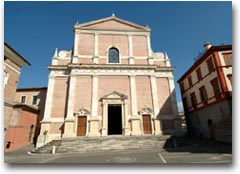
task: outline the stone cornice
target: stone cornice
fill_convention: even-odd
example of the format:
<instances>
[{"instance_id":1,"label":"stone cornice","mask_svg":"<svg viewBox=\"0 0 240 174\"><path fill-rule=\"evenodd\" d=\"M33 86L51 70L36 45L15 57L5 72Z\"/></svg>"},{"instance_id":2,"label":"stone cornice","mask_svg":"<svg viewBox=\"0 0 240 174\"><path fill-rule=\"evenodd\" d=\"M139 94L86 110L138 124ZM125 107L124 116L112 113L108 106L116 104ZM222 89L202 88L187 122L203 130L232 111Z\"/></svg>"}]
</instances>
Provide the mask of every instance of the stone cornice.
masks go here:
<instances>
[{"instance_id":1,"label":"stone cornice","mask_svg":"<svg viewBox=\"0 0 240 174\"><path fill-rule=\"evenodd\" d=\"M144 65L124 64L126 65L120 64L89 64L70 64L68 65L52 65L48 67L51 72L49 77L64 77L73 76L86 75L90 76L94 75L99 76L110 76L108 75L115 76L133 76L131 75L140 76L153 76L163 78L169 78L173 77L172 73L174 69L174 67L160 67L156 65Z\"/></svg>"},{"instance_id":2,"label":"stone cornice","mask_svg":"<svg viewBox=\"0 0 240 174\"><path fill-rule=\"evenodd\" d=\"M74 30L82 28L84 28L84 29L92 25L98 24L104 22L112 20L114 20L123 24L131 26L141 31L150 31L152 30L148 27L144 27L132 22L119 18L115 16L111 16L109 17L108 17L92 21L80 24L78 24L74 25Z\"/></svg>"},{"instance_id":3,"label":"stone cornice","mask_svg":"<svg viewBox=\"0 0 240 174\"><path fill-rule=\"evenodd\" d=\"M51 70L63 70L80 69L100 69L98 70L106 69L129 70L154 70L160 72L171 72L176 68L172 67L162 67L155 65L145 65L127 64L71 64L67 65L52 65L48 66L48 69Z\"/></svg>"}]
</instances>

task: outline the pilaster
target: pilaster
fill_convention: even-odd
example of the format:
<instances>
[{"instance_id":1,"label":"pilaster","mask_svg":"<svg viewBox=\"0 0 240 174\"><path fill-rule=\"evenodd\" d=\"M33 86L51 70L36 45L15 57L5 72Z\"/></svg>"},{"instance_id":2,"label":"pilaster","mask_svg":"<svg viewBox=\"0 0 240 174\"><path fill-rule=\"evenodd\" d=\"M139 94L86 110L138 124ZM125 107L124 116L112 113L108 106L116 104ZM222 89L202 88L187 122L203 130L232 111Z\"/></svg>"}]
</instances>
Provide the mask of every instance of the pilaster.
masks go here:
<instances>
[{"instance_id":1,"label":"pilaster","mask_svg":"<svg viewBox=\"0 0 240 174\"><path fill-rule=\"evenodd\" d=\"M51 72L49 78L48 83L48 87L46 101L44 115L43 121L41 122L48 121L52 118L51 117L52 106L53 100L54 90L55 86L54 88L55 82L55 77L51 77Z\"/></svg>"},{"instance_id":2,"label":"pilaster","mask_svg":"<svg viewBox=\"0 0 240 174\"><path fill-rule=\"evenodd\" d=\"M72 63L78 63L78 49L79 37L79 33L75 32L74 44L73 57Z\"/></svg>"},{"instance_id":3,"label":"pilaster","mask_svg":"<svg viewBox=\"0 0 240 174\"><path fill-rule=\"evenodd\" d=\"M175 88L174 81L173 77L168 77L169 85L170 94L172 106L173 113L174 115L178 115L178 111L176 97Z\"/></svg>"},{"instance_id":4,"label":"pilaster","mask_svg":"<svg viewBox=\"0 0 240 174\"><path fill-rule=\"evenodd\" d=\"M99 57L98 52L98 35L96 32L94 35L94 51L93 62L94 64L98 64Z\"/></svg>"},{"instance_id":5,"label":"pilaster","mask_svg":"<svg viewBox=\"0 0 240 174\"><path fill-rule=\"evenodd\" d=\"M78 49L79 37L79 33L75 32L74 45L74 52L73 56L75 57L76 56L77 58L78 54Z\"/></svg>"},{"instance_id":6,"label":"pilaster","mask_svg":"<svg viewBox=\"0 0 240 174\"><path fill-rule=\"evenodd\" d=\"M147 44L148 58L147 57L148 61L148 64L151 65L153 64L152 50L151 47L150 35L146 35L147 39Z\"/></svg>"},{"instance_id":7,"label":"pilaster","mask_svg":"<svg viewBox=\"0 0 240 174\"><path fill-rule=\"evenodd\" d=\"M134 64L133 50L132 43L132 36L130 35L128 35L128 44L129 48L128 46L129 52L129 64Z\"/></svg>"},{"instance_id":8,"label":"pilaster","mask_svg":"<svg viewBox=\"0 0 240 174\"><path fill-rule=\"evenodd\" d=\"M133 116L137 116L137 110L138 112L137 103L136 86L135 77L136 76L132 75L130 77L130 87L131 103L131 111Z\"/></svg>"},{"instance_id":9,"label":"pilaster","mask_svg":"<svg viewBox=\"0 0 240 174\"><path fill-rule=\"evenodd\" d=\"M75 120L74 115L74 111L75 95L76 78L76 76L70 76L69 83L68 94L67 111L67 115L65 120L64 129L64 133L63 137L73 137L74 135L74 124Z\"/></svg>"},{"instance_id":10,"label":"pilaster","mask_svg":"<svg viewBox=\"0 0 240 174\"><path fill-rule=\"evenodd\" d=\"M107 119L105 118L108 114L108 108L106 107L108 107L107 103L104 102L103 105L103 113L102 128L102 134L101 135L103 136L107 136L108 135L107 128Z\"/></svg>"},{"instance_id":11,"label":"pilaster","mask_svg":"<svg viewBox=\"0 0 240 174\"><path fill-rule=\"evenodd\" d=\"M91 109L91 115L92 117L96 117L97 116L98 102L98 76L93 75L92 78L92 94Z\"/></svg>"},{"instance_id":12,"label":"pilaster","mask_svg":"<svg viewBox=\"0 0 240 174\"><path fill-rule=\"evenodd\" d=\"M150 76L151 87L152 99L153 105L153 109L154 117L157 117L160 109L159 108L159 104L158 97L157 88L156 77L153 75Z\"/></svg>"}]
</instances>

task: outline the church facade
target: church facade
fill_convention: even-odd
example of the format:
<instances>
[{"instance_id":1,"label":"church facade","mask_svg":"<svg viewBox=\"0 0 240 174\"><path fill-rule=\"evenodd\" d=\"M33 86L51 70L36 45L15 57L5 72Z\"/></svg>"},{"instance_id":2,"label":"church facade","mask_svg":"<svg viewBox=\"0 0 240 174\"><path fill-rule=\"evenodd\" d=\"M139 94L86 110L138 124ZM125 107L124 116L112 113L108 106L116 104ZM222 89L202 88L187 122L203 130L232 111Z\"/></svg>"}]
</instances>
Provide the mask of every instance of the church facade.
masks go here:
<instances>
[{"instance_id":1,"label":"church facade","mask_svg":"<svg viewBox=\"0 0 240 174\"><path fill-rule=\"evenodd\" d=\"M50 71L44 117L41 123L41 133L38 139L37 148L52 140L70 137L85 136L89 137L98 136L121 135L126 136L143 135L147 135L151 134L156 135L169 134L176 135L181 129L181 120L178 114L175 91L173 73L174 68L170 65L170 61L166 53L160 52L153 52L151 48L150 33L151 31L149 27L144 27L128 21L113 16L85 23L74 25L74 46L72 50L56 50L52 59L52 63L48 68Z\"/></svg>"}]
</instances>

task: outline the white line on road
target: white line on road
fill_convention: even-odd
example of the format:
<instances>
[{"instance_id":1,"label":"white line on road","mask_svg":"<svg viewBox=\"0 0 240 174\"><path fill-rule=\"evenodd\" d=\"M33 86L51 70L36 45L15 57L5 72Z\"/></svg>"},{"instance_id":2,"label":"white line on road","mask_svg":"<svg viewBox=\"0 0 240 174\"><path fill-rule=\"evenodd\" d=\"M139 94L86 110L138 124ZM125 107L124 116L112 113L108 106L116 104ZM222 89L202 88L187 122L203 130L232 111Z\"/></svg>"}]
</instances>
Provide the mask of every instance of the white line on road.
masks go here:
<instances>
[{"instance_id":1,"label":"white line on road","mask_svg":"<svg viewBox=\"0 0 240 174\"><path fill-rule=\"evenodd\" d=\"M167 162L163 157L161 154L162 153L158 153L159 156L163 162L163 163L167 163Z\"/></svg>"},{"instance_id":2,"label":"white line on road","mask_svg":"<svg viewBox=\"0 0 240 174\"><path fill-rule=\"evenodd\" d=\"M202 161L200 162L186 162L189 163L202 163L200 164L209 163L232 163L232 161L203 161L205 162Z\"/></svg>"}]
</instances>

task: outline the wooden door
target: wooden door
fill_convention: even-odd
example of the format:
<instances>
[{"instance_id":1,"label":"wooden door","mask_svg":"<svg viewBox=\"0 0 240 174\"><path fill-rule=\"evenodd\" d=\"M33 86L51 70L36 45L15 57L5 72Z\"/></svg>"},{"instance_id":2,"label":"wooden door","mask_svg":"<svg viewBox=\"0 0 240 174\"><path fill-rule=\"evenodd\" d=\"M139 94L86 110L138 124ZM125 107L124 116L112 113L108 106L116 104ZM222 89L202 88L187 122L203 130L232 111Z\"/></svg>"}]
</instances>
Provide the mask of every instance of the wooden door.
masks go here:
<instances>
[{"instance_id":1,"label":"wooden door","mask_svg":"<svg viewBox=\"0 0 240 174\"><path fill-rule=\"evenodd\" d=\"M85 116L80 116L82 117L78 117L78 125L77 132L77 136L85 136L86 134L86 129L87 117Z\"/></svg>"},{"instance_id":2,"label":"wooden door","mask_svg":"<svg viewBox=\"0 0 240 174\"><path fill-rule=\"evenodd\" d=\"M151 124L151 119L150 115L144 115L142 116L143 122L143 126L144 134L151 134L152 133Z\"/></svg>"}]
</instances>

